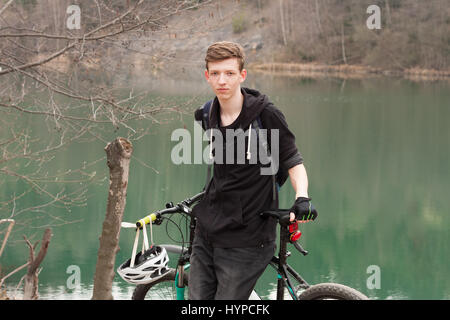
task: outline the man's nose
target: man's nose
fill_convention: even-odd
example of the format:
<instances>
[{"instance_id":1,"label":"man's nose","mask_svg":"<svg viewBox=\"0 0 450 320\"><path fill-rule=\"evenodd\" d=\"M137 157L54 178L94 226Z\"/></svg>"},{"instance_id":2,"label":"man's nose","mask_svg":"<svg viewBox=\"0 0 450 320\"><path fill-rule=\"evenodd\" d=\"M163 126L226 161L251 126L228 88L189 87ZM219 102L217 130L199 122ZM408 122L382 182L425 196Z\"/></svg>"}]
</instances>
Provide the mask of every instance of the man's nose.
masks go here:
<instances>
[{"instance_id":1,"label":"man's nose","mask_svg":"<svg viewBox=\"0 0 450 320\"><path fill-rule=\"evenodd\" d=\"M219 84L224 84L225 82L225 75L224 73L220 73L219 78L218 80Z\"/></svg>"}]
</instances>

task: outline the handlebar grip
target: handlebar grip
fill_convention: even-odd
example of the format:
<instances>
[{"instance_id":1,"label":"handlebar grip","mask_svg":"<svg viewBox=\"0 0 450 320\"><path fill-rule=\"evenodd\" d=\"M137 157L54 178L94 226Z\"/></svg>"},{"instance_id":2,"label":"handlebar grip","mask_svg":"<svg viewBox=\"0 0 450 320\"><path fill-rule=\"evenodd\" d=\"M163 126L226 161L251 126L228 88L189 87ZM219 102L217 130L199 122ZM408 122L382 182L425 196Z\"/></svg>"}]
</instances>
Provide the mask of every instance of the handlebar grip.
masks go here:
<instances>
[{"instance_id":1,"label":"handlebar grip","mask_svg":"<svg viewBox=\"0 0 450 320\"><path fill-rule=\"evenodd\" d=\"M153 213L137 221L136 224L137 228L141 228L147 224L149 224L157 219L157 217L155 213Z\"/></svg>"}]
</instances>

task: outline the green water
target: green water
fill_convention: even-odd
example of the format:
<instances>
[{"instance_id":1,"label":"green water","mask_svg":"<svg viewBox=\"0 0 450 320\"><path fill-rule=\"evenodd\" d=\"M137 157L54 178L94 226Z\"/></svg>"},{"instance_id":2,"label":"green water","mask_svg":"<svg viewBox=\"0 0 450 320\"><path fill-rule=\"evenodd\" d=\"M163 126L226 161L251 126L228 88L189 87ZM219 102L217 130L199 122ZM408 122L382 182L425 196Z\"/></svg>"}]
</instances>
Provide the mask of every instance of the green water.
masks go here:
<instances>
[{"instance_id":1,"label":"green water","mask_svg":"<svg viewBox=\"0 0 450 320\"><path fill-rule=\"evenodd\" d=\"M301 226L302 234L301 243L310 253L305 258L293 250L289 261L309 283L336 282L352 286L374 299L450 299L450 279L447 274L449 262L449 224L447 215L450 210L450 86L448 82L420 83L394 79L348 80L318 80L251 75L245 85L264 91L284 113L291 129L297 137L297 145L304 158L309 178L309 192L320 215L315 222ZM90 299L102 224L105 213L108 185L108 174L104 151L105 141L80 141L61 151L50 165L53 171L81 167L85 161L101 160L86 170L96 172L97 177L104 178L89 186L87 207L73 207L70 212L53 208L49 212L65 219L82 221L53 228L53 237L39 277L41 299ZM176 202L200 191L205 181L205 165L174 165L170 159L170 151L176 143L169 140L172 130L186 126L193 133L193 116L174 114L165 118L173 118L169 123L151 126L150 134L134 143L124 221L134 221L152 210L162 208L167 201ZM175 101L182 101L194 97L191 109L211 96L204 82L169 81L153 85L155 95L162 95ZM21 230L9 243L1 259L1 264L8 270L23 264L27 257L27 249L20 234L34 234L37 241L44 231L44 218ZM115 266L130 257L134 235L131 229L121 231L120 247ZM267 297L275 295L276 275L269 269L258 282L257 291ZM114 299L129 299L133 288L116 276L113 291ZM67 267L77 265L81 272L81 285L74 289L67 288ZM163 227L155 228L155 242L166 243L179 239L176 229L171 227L171 239ZM295 193L288 182L281 190L281 207L291 207ZM380 271L380 288L369 288L366 283L371 274L367 267L376 265ZM0 194L20 193L24 184L13 180L0 186ZM30 129L45 135L48 129L35 122L26 122ZM10 291L24 273L11 278L7 283ZM24 206L39 202L39 196L33 196ZM125 131L108 132L110 140Z\"/></svg>"}]
</instances>

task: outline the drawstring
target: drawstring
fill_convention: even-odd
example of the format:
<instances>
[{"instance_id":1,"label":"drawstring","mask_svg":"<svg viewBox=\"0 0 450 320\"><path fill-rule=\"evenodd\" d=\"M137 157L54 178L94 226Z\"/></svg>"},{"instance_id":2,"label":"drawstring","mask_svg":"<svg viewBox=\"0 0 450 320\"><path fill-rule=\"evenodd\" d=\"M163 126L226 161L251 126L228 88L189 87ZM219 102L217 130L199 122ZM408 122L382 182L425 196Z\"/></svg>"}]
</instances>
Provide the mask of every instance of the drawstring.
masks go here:
<instances>
[{"instance_id":1,"label":"drawstring","mask_svg":"<svg viewBox=\"0 0 450 320\"><path fill-rule=\"evenodd\" d=\"M252 125L250 122L249 131L248 147L247 150L247 160L250 160L251 156L250 150L251 140L251 129Z\"/></svg>"}]
</instances>

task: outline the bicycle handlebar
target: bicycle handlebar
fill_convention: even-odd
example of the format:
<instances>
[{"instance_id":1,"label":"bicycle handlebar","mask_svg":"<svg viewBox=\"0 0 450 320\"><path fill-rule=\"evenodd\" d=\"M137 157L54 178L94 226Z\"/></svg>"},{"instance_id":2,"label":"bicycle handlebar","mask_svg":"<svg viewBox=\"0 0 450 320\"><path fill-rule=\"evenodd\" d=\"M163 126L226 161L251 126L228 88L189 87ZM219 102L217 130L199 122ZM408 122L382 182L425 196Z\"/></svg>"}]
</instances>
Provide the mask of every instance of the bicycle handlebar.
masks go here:
<instances>
[{"instance_id":1,"label":"bicycle handlebar","mask_svg":"<svg viewBox=\"0 0 450 320\"><path fill-rule=\"evenodd\" d=\"M192 211L190 207L201 199L205 193L205 191L203 191L191 197L186 199L175 205L170 202L170 206L165 209L159 210L144 217L136 221L136 227L141 228L147 224L152 223L158 219L160 219L162 215L174 213L185 213L190 215ZM290 221L290 209L279 209L271 211L265 211L261 213L261 217L273 217L277 219L281 226L287 227L288 226L295 223ZM303 249L301 245L295 241L291 241L296 249L304 255L306 255L309 253ZM169 204L165 205L168 206Z\"/></svg>"},{"instance_id":2,"label":"bicycle handlebar","mask_svg":"<svg viewBox=\"0 0 450 320\"><path fill-rule=\"evenodd\" d=\"M204 191L193 196L182 201L176 205L171 204L171 206L165 209L159 210L144 217L136 221L136 227L141 228L146 225L159 219L163 215L173 213L185 213L190 215L191 211L190 207L202 198L205 192Z\"/></svg>"},{"instance_id":3,"label":"bicycle handlebar","mask_svg":"<svg viewBox=\"0 0 450 320\"><path fill-rule=\"evenodd\" d=\"M193 197L185 199L184 201L186 204L186 205L190 207L191 206L196 202L200 200L202 200L201 199L205 193L205 191L203 191L199 193L198 194L193 196Z\"/></svg>"},{"instance_id":4,"label":"bicycle handlebar","mask_svg":"<svg viewBox=\"0 0 450 320\"><path fill-rule=\"evenodd\" d=\"M286 226L292 223L290 220L290 215L291 209L277 209L275 210L271 210L262 212L260 215L263 217L273 217L277 219L282 226ZM311 212L316 212L316 208L312 205L311 206ZM311 221L312 220L299 220L305 222Z\"/></svg>"},{"instance_id":5,"label":"bicycle handlebar","mask_svg":"<svg viewBox=\"0 0 450 320\"><path fill-rule=\"evenodd\" d=\"M282 227L287 227L288 229L289 225L293 225L297 223L299 221L290 221L290 215L291 209L279 209L275 210L265 211L261 213L261 217L272 217L276 218ZM292 241L293 240L289 241L292 243L297 250L305 256L308 254L308 250L307 252L296 240Z\"/></svg>"}]
</instances>

